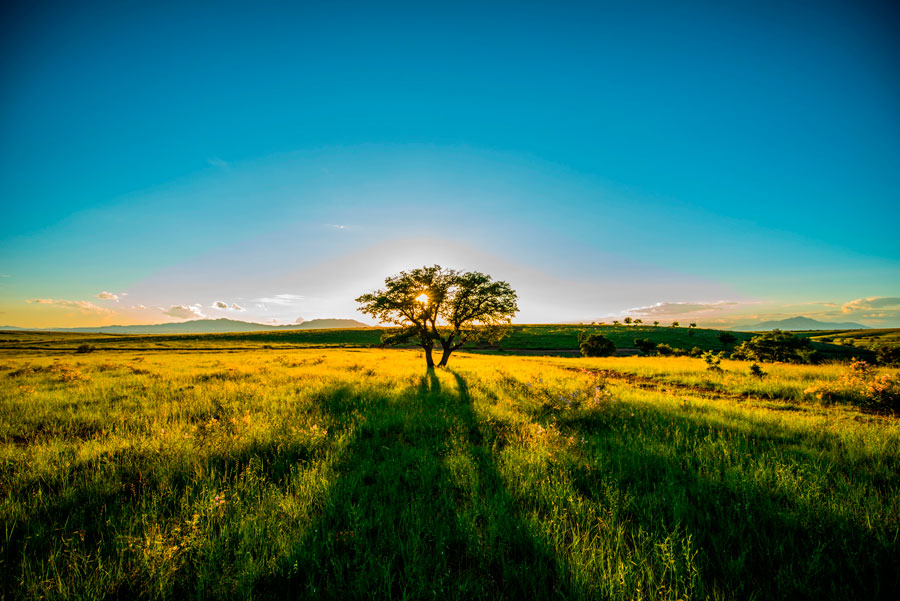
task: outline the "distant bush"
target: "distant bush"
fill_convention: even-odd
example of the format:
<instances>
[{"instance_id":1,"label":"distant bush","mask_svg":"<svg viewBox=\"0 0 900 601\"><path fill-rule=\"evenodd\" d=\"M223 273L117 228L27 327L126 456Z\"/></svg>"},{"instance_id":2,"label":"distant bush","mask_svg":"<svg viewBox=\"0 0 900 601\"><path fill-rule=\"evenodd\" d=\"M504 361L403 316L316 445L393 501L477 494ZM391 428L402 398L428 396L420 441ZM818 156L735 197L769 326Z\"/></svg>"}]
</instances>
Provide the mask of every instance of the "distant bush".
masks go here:
<instances>
[{"instance_id":1,"label":"distant bush","mask_svg":"<svg viewBox=\"0 0 900 601\"><path fill-rule=\"evenodd\" d=\"M704 350L697 346L694 346L688 353L689 356L695 358L699 358L703 356L704 354Z\"/></svg>"},{"instance_id":2,"label":"distant bush","mask_svg":"<svg viewBox=\"0 0 900 601\"><path fill-rule=\"evenodd\" d=\"M900 346L891 346L884 345L880 346L876 346L872 348L876 355L876 360L878 364L886 366L900 366Z\"/></svg>"},{"instance_id":3,"label":"distant bush","mask_svg":"<svg viewBox=\"0 0 900 601\"><path fill-rule=\"evenodd\" d=\"M79 353L88 353L92 352L96 349L93 345L87 344L82 344L77 347L76 352Z\"/></svg>"},{"instance_id":4,"label":"distant bush","mask_svg":"<svg viewBox=\"0 0 900 601\"><path fill-rule=\"evenodd\" d=\"M615 354L616 350L615 344L606 337L599 334L591 334L582 338L580 345L580 350L583 356L588 357L596 357L609 356Z\"/></svg>"},{"instance_id":5,"label":"distant bush","mask_svg":"<svg viewBox=\"0 0 900 601\"><path fill-rule=\"evenodd\" d=\"M648 338L642 338L644 339L635 338L634 343L635 347L639 350L642 355L646 356L652 354L657 345L657 344Z\"/></svg>"},{"instance_id":6,"label":"distant bush","mask_svg":"<svg viewBox=\"0 0 900 601\"><path fill-rule=\"evenodd\" d=\"M750 373L751 375L759 378L763 378L766 374L762 369L757 363L753 363L750 367Z\"/></svg>"},{"instance_id":7,"label":"distant bush","mask_svg":"<svg viewBox=\"0 0 900 601\"><path fill-rule=\"evenodd\" d=\"M661 343L656 345L655 350L658 355L663 356L670 356L675 354L676 349L665 343Z\"/></svg>"},{"instance_id":8,"label":"distant bush","mask_svg":"<svg viewBox=\"0 0 900 601\"><path fill-rule=\"evenodd\" d=\"M735 358L758 361L803 363L818 360L819 356L814 356L809 338L797 337L790 333L776 330L756 336L738 345L732 355Z\"/></svg>"},{"instance_id":9,"label":"distant bush","mask_svg":"<svg viewBox=\"0 0 900 601\"><path fill-rule=\"evenodd\" d=\"M900 379L895 375L878 375L872 366L864 361L854 361L850 364L849 368L838 381L813 385L804 390L804 393L826 403L848 403L871 409L893 413L900 413Z\"/></svg>"},{"instance_id":10,"label":"distant bush","mask_svg":"<svg viewBox=\"0 0 900 601\"><path fill-rule=\"evenodd\" d=\"M720 332L717 336L721 344L726 348L738 340L737 336L729 332Z\"/></svg>"}]
</instances>

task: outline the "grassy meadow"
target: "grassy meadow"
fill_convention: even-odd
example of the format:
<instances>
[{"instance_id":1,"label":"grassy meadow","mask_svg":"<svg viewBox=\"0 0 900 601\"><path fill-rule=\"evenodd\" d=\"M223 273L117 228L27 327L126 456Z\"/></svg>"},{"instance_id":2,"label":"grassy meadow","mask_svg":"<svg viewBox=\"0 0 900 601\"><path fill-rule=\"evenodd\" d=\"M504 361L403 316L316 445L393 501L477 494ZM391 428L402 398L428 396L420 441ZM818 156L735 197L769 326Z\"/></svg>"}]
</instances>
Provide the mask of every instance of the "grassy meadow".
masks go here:
<instances>
[{"instance_id":1,"label":"grassy meadow","mask_svg":"<svg viewBox=\"0 0 900 601\"><path fill-rule=\"evenodd\" d=\"M846 366L764 365L767 377L750 377L747 363L723 361L724 373L710 373L699 358L574 359L457 354L446 370L426 372L420 351L368 349L253 349L233 352L184 350L89 353L10 350L0 352L0 579L3 599L361 598L550 599L751 599L892 598L900 584L900 422L894 417L865 412L851 405L825 405L802 393L812 384L838 382Z\"/></svg>"},{"instance_id":2,"label":"grassy meadow","mask_svg":"<svg viewBox=\"0 0 900 601\"><path fill-rule=\"evenodd\" d=\"M99 350L114 351L133 351L212 350L231 351L252 349L257 350L279 350L305 348L379 348L385 328L357 328L198 334L99 334L41 331L0 331L0 350L49 351L75 350L85 344ZM580 333L604 335L614 343L621 354L636 354L635 338L645 338L687 351L697 347L703 350L722 351L733 350L735 344L751 339L755 334L746 332L729 332L737 338L737 343L726 346L717 338L723 331L703 328L612 325L535 325L511 325L499 344L472 343L467 346L468 351L496 354L538 354L568 356L579 355L579 337ZM852 332L842 332L844 337L831 344L832 336L819 336L814 332L801 334L813 338L813 347L829 359L839 359L871 355L870 350L846 344ZM900 329L877 331L889 333L879 341L900 341ZM875 330L852 331L866 334Z\"/></svg>"}]
</instances>

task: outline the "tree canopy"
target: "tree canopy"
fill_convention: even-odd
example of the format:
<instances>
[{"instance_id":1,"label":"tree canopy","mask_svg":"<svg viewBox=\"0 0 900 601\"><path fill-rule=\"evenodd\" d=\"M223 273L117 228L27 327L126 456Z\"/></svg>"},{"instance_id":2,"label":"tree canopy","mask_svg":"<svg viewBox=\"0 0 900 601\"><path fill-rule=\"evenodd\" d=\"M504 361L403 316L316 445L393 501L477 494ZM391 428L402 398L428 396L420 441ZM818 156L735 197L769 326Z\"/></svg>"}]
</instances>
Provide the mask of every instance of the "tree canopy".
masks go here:
<instances>
[{"instance_id":1,"label":"tree canopy","mask_svg":"<svg viewBox=\"0 0 900 601\"><path fill-rule=\"evenodd\" d=\"M773 362L810 362L811 340L806 337L799 337L787 332L774 330L760 335L754 336L751 340L743 342L736 347L734 354L735 358Z\"/></svg>"},{"instance_id":2,"label":"tree canopy","mask_svg":"<svg viewBox=\"0 0 900 601\"><path fill-rule=\"evenodd\" d=\"M385 279L385 287L357 298L361 311L382 323L400 326L394 331L387 332L382 338L384 344L397 344L415 340L424 348L427 367L434 367L432 351L438 344L443 352L438 366L446 366L452 352L475 338L495 342L503 335L503 326L509 324L513 315L518 312L517 295L506 281L495 281L489 276L479 272L462 272L434 265L405 271Z\"/></svg>"}]
</instances>

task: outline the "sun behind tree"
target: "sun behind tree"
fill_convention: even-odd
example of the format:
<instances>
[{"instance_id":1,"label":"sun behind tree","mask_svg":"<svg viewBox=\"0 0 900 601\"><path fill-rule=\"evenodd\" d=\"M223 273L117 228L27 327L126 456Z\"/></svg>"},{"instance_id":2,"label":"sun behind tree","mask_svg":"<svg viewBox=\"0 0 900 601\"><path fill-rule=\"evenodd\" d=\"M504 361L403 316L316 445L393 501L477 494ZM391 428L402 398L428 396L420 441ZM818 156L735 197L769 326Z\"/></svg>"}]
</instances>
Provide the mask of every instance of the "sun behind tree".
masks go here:
<instances>
[{"instance_id":1,"label":"sun behind tree","mask_svg":"<svg viewBox=\"0 0 900 601\"><path fill-rule=\"evenodd\" d=\"M428 369L435 366L432 354L436 345L441 345L442 355L438 366L446 366L452 352L467 342L477 338L495 342L502 336L513 315L518 311L517 296L508 283L503 281L493 281L491 277L479 272L460 272L435 265L402 272L385 279L385 288L360 296L355 300L361 305L359 310L383 323L399 326L396 331L386 332L382 337L383 344L397 344L415 340L423 347Z\"/></svg>"}]
</instances>

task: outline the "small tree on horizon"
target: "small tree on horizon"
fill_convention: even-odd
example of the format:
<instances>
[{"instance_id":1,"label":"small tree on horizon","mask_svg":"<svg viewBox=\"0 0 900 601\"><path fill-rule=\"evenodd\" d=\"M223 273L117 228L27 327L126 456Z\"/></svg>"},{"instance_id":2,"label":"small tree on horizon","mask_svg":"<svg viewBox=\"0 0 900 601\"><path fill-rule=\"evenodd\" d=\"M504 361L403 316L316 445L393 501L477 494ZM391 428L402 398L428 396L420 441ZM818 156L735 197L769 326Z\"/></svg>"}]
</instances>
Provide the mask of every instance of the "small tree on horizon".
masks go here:
<instances>
[{"instance_id":1,"label":"small tree on horizon","mask_svg":"<svg viewBox=\"0 0 900 601\"><path fill-rule=\"evenodd\" d=\"M627 325L631 325L633 321L631 317L630 316L626 316L623 321Z\"/></svg>"},{"instance_id":2,"label":"small tree on horizon","mask_svg":"<svg viewBox=\"0 0 900 601\"><path fill-rule=\"evenodd\" d=\"M642 319L638 318L639 319L634 319L633 323L637 326L640 325L644 324L643 323Z\"/></svg>"},{"instance_id":3,"label":"small tree on horizon","mask_svg":"<svg viewBox=\"0 0 900 601\"><path fill-rule=\"evenodd\" d=\"M382 335L382 344L398 344L415 340L425 351L426 366L430 369L435 366L432 353L436 345L440 345L442 354L438 367L446 366L452 352L473 339L480 338L495 342L501 338L513 315L518 311L517 296L507 282L493 281L491 277L479 272L460 272L435 265L402 272L385 279L385 288L360 296L355 301L361 305L359 310L381 322L399 326L395 331L389 331Z\"/></svg>"},{"instance_id":4,"label":"small tree on horizon","mask_svg":"<svg viewBox=\"0 0 900 601\"><path fill-rule=\"evenodd\" d=\"M658 326L660 322L658 321L654 321L653 324L654 327L657 327Z\"/></svg>"},{"instance_id":5,"label":"small tree on horizon","mask_svg":"<svg viewBox=\"0 0 900 601\"><path fill-rule=\"evenodd\" d=\"M677 321L673 321L671 327L675 328L679 327L679 322Z\"/></svg>"}]
</instances>

